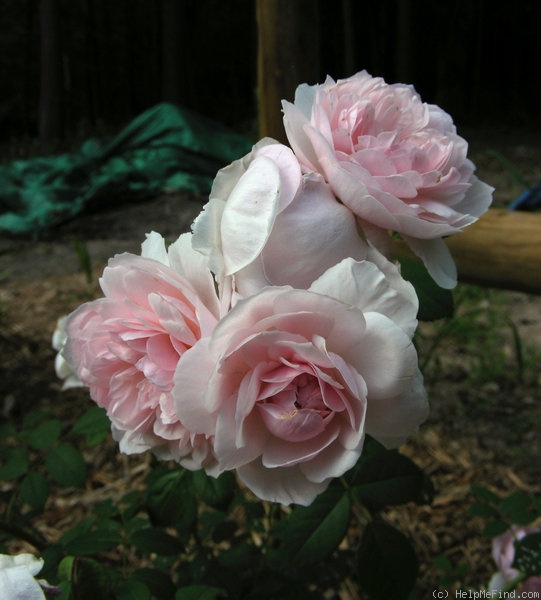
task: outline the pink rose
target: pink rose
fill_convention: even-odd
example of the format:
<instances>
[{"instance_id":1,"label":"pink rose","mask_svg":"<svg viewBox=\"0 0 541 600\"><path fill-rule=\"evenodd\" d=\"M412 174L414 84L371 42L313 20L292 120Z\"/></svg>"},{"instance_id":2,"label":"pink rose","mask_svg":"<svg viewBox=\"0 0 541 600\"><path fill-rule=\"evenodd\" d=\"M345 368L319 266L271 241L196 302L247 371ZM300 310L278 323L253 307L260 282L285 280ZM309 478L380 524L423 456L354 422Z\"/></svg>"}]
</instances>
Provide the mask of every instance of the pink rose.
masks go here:
<instances>
[{"instance_id":1,"label":"pink rose","mask_svg":"<svg viewBox=\"0 0 541 600\"><path fill-rule=\"evenodd\" d=\"M105 408L112 423L113 434L123 453L138 453L150 449L161 458L177 460L189 468L199 468L210 460L209 445L205 436L192 435L182 424L175 413L172 399L173 375L180 358L201 338L209 335L219 319L220 310L212 275L205 266L203 257L191 249L190 234L183 235L166 250L163 238L153 231L142 245L142 256L120 254L111 259L100 280L105 297L82 305L69 316L65 324L65 340L61 354L81 382L89 388L91 397L100 406ZM63 372L73 380L73 373L63 365Z\"/></svg>"},{"instance_id":2,"label":"pink rose","mask_svg":"<svg viewBox=\"0 0 541 600\"><path fill-rule=\"evenodd\" d=\"M288 285L305 289L328 268L350 256L358 260L366 258L368 246L359 236L355 219L349 210L337 202L328 186L318 174L302 175L299 163L291 149L268 138L259 142L248 155L220 171L215 179L208 204L195 221L193 228L193 247L208 257L210 269L216 273L223 295L233 285L234 300L255 293L267 285Z\"/></svg>"},{"instance_id":3,"label":"pink rose","mask_svg":"<svg viewBox=\"0 0 541 600\"><path fill-rule=\"evenodd\" d=\"M215 477L225 470L236 470L241 480L261 499L284 503L309 504L331 481L355 465L361 453L365 434L369 434L388 446L397 446L416 430L427 414L427 404L415 349L411 338L416 325L417 299L412 287L401 279L395 266L385 263L391 271L388 277L372 262L346 259L327 271L306 290L293 289L288 286L266 288L255 295L238 301L207 338L203 338L186 351L176 370L173 394L176 412L187 428L211 438L217 463L206 470Z\"/></svg>"},{"instance_id":4,"label":"pink rose","mask_svg":"<svg viewBox=\"0 0 541 600\"><path fill-rule=\"evenodd\" d=\"M315 171L323 175L340 201L353 211L368 237L386 255L389 230L398 232L425 263L432 276L442 287L453 287L456 283L456 268L449 252L441 237L453 234L474 222L490 206L492 189L473 175L475 167L467 157L467 142L458 135L449 115L436 106L423 103L413 87L401 84L389 84L363 71L347 79L335 81L328 77L324 84L312 86L304 84L297 88L294 103L283 102L285 128L290 143L305 171Z\"/></svg>"},{"instance_id":5,"label":"pink rose","mask_svg":"<svg viewBox=\"0 0 541 600\"><path fill-rule=\"evenodd\" d=\"M490 580L488 588L491 591L501 591L511 582L519 576L519 571L512 567L515 557L515 541L523 539L526 535L541 531L540 527L526 527L512 526L512 528L501 535L493 539L492 548L493 558L499 571ZM520 583L517 589L521 592L541 592L541 577L533 576Z\"/></svg>"}]
</instances>

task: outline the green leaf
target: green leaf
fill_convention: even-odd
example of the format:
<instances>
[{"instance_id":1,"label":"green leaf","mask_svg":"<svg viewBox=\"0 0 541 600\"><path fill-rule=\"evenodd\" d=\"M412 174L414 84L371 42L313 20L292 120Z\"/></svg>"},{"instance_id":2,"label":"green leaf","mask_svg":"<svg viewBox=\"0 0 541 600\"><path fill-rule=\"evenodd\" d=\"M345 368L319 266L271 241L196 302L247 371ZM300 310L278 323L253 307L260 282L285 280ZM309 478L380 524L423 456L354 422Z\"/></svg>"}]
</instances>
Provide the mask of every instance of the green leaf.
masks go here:
<instances>
[{"instance_id":1,"label":"green leaf","mask_svg":"<svg viewBox=\"0 0 541 600\"><path fill-rule=\"evenodd\" d=\"M233 498L237 487L235 476L230 472L224 472L217 479L206 474L202 469L193 473L193 483L195 491L201 498L202 501L209 506L219 509L225 509L229 504Z\"/></svg>"},{"instance_id":2,"label":"green leaf","mask_svg":"<svg viewBox=\"0 0 541 600\"><path fill-rule=\"evenodd\" d=\"M35 471L30 471L22 481L20 491L22 501L30 505L34 509L42 509L49 495L49 485L46 478L41 472Z\"/></svg>"},{"instance_id":3,"label":"green leaf","mask_svg":"<svg viewBox=\"0 0 541 600\"><path fill-rule=\"evenodd\" d=\"M60 562L58 569L58 578L62 581L71 581L73 565L75 558L72 556L65 556Z\"/></svg>"},{"instance_id":4,"label":"green leaf","mask_svg":"<svg viewBox=\"0 0 541 600\"><path fill-rule=\"evenodd\" d=\"M86 243L78 238L72 237L72 243L73 247L77 255L82 272L85 274L87 283L92 284L92 268L90 256L88 250Z\"/></svg>"},{"instance_id":5,"label":"green leaf","mask_svg":"<svg viewBox=\"0 0 541 600\"><path fill-rule=\"evenodd\" d=\"M363 589L372 600L407 600L416 580L418 571L418 562L414 551L409 541L403 534L384 522L376 522L372 521L367 524L362 534L356 558L358 579Z\"/></svg>"},{"instance_id":6,"label":"green leaf","mask_svg":"<svg viewBox=\"0 0 541 600\"><path fill-rule=\"evenodd\" d=\"M59 438L62 428L62 422L57 419L43 421L35 427L21 431L19 434L19 438L26 442L35 450L42 450L50 447Z\"/></svg>"},{"instance_id":7,"label":"green leaf","mask_svg":"<svg viewBox=\"0 0 541 600\"><path fill-rule=\"evenodd\" d=\"M99 527L82 533L76 537L67 541L63 545L66 553L81 556L95 554L111 549L122 543L122 538L118 524L116 529L110 528L101 521Z\"/></svg>"},{"instance_id":8,"label":"green leaf","mask_svg":"<svg viewBox=\"0 0 541 600\"><path fill-rule=\"evenodd\" d=\"M86 443L90 446L97 444L107 437L110 433L111 427L111 423L106 414L105 409L97 406L93 406L77 419L71 430L72 434L82 435L86 436Z\"/></svg>"},{"instance_id":9,"label":"green leaf","mask_svg":"<svg viewBox=\"0 0 541 600\"><path fill-rule=\"evenodd\" d=\"M481 485L473 482L470 486L470 490L472 494L486 502L490 504L496 505L500 503L500 499L499 496L487 488Z\"/></svg>"},{"instance_id":10,"label":"green leaf","mask_svg":"<svg viewBox=\"0 0 541 600\"><path fill-rule=\"evenodd\" d=\"M483 529L483 535L490 537L495 537L500 535L504 533L509 527L508 523L499 519L495 519L487 522Z\"/></svg>"},{"instance_id":11,"label":"green leaf","mask_svg":"<svg viewBox=\"0 0 541 600\"><path fill-rule=\"evenodd\" d=\"M228 595L225 590L213 586L201 585L192 585L178 589L175 596L175 600L214 600L227 599Z\"/></svg>"},{"instance_id":12,"label":"green leaf","mask_svg":"<svg viewBox=\"0 0 541 600\"><path fill-rule=\"evenodd\" d=\"M67 581L60 581L57 587L59 588L60 592L59 596L55 596L55 600L73 600L71 589L71 582ZM41 572L40 575L41 577Z\"/></svg>"},{"instance_id":13,"label":"green leaf","mask_svg":"<svg viewBox=\"0 0 541 600\"><path fill-rule=\"evenodd\" d=\"M438 555L432 559L432 563L435 568L439 570L446 571L450 571L452 568L452 564L448 557L444 555Z\"/></svg>"},{"instance_id":14,"label":"green leaf","mask_svg":"<svg viewBox=\"0 0 541 600\"><path fill-rule=\"evenodd\" d=\"M17 431L13 423L9 421L0 424L0 440L3 440L12 437L16 435Z\"/></svg>"},{"instance_id":15,"label":"green leaf","mask_svg":"<svg viewBox=\"0 0 541 600\"><path fill-rule=\"evenodd\" d=\"M514 561L512 566L528 576L541 575L541 532L536 532L527 535L514 543L515 551Z\"/></svg>"},{"instance_id":16,"label":"green leaf","mask_svg":"<svg viewBox=\"0 0 541 600\"><path fill-rule=\"evenodd\" d=\"M197 501L188 484L189 473L181 468L177 468L173 471L166 473L158 479L153 481L149 486L146 499L146 505L148 513L153 523L159 525L170 525L175 526L181 531L187 531L191 529L197 517Z\"/></svg>"},{"instance_id":17,"label":"green leaf","mask_svg":"<svg viewBox=\"0 0 541 600\"><path fill-rule=\"evenodd\" d=\"M71 445L65 443L54 447L49 451L45 457L45 464L48 472L53 480L63 486L84 487L86 478L86 465L83 457L80 451Z\"/></svg>"},{"instance_id":18,"label":"green leaf","mask_svg":"<svg viewBox=\"0 0 541 600\"><path fill-rule=\"evenodd\" d=\"M517 491L519 492L512 493L501 502L500 506L500 510L508 516L511 523L519 525L526 525L532 522L536 517L531 496L527 492Z\"/></svg>"},{"instance_id":19,"label":"green leaf","mask_svg":"<svg viewBox=\"0 0 541 600\"><path fill-rule=\"evenodd\" d=\"M161 571L149 568L140 568L133 573L131 577L133 579L144 583L154 597L161 599L169 599L174 597L175 591L175 586L169 576Z\"/></svg>"},{"instance_id":20,"label":"green leaf","mask_svg":"<svg viewBox=\"0 0 541 600\"><path fill-rule=\"evenodd\" d=\"M134 579L130 579L123 582L116 586L114 596L116 600L152 600L152 595L150 589L142 582Z\"/></svg>"},{"instance_id":21,"label":"green leaf","mask_svg":"<svg viewBox=\"0 0 541 600\"><path fill-rule=\"evenodd\" d=\"M399 260L401 267L402 276L413 285L417 294L419 301L418 319L422 321L431 321L452 316L454 312L454 301L451 291L439 287L428 273L425 266L421 261L412 258L400 257Z\"/></svg>"},{"instance_id":22,"label":"green leaf","mask_svg":"<svg viewBox=\"0 0 541 600\"><path fill-rule=\"evenodd\" d=\"M23 448L9 448L4 450L3 463L0 467L0 480L6 480L15 479L27 473L30 464L27 450Z\"/></svg>"},{"instance_id":23,"label":"green leaf","mask_svg":"<svg viewBox=\"0 0 541 600\"><path fill-rule=\"evenodd\" d=\"M47 411L33 411L28 413L24 416L22 425L24 430L32 427L36 425L45 420L51 419L52 417L51 413Z\"/></svg>"},{"instance_id":24,"label":"green leaf","mask_svg":"<svg viewBox=\"0 0 541 600\"><path fill-rule=\"evenodd\" d=\"M476 503L469 507L468 512L470 516L486 518L494 518L499 516L499 512L494 506L484 503Z\"/></svg>"},{"instance_id":25,"label":"green leaf","mask_svg":"<svg viewBox=\"0 0 541 600\"><path fill-rule=\"evenodd\" d=\"M201 539L205 540L210 537L215 544L218 541L224 541L221 537L221 532L228 529L229 525L225 523L229 523L228 518L229 513L218 510L202 511L198 518L198 528ZM252 527L255 527L257 520L256 523L252 523ZM235 529L236 527L236 523L234 523Z\"/></svg>"},{"instance_id":26,"label":"green leaf","mask_svg":"<svg viewBox=\"0 0 541 600\"><path fill-rule=\"evenodd\" d=\"M245 540L232 545L219 554L217 560L218 564L222 567L229 570L236 570L240 572L247 570L255 564L259 559L259 550L252 544Z\"/></svg>"},{"instance_id":27,"label":"green leaf","mask_svg":"<svg viewBox=\"0 0 541 600\"><path fill-rule=\"evenodd\" d=\"M76 557L72 563L71 583L72 597L78 600L115 600L115 596L112 591L114 586L114 573L109 569L107 569L98 562L88 558L80 558Z\"/></svg>"},{"instance_id":28,"label":"green leaf","mask_svg":"<svg viewBox=\"0 0 541 600\"><path fill-rule=\"evenodd\" d=\"M276 524L273 532L275 537L285 544L272 556L272 560L289 567L302 568L316 563L331 554L338 546L346 534L350 517L350 497L340 486L331 486L316 498L308 507L298 506L284 519Z\"/></svg>"},{"instance_id":29,"label":"green leaf","mask_svg":"<svg viewBox=\"0 0 541 600\"><path fill-rule=\"evenodd\" d=\"M140 551L144 554L154 553L166 556L180 554L183 550L183 546L179 539L169 534L161 528L154 527L152 528L140 529L133 532L130 538L130 542Z\"/></svg>"},{"instance_id":30,"label":"green leaf","mask_svg":"<svg viewBox=\"0 0 541 600\"><path fill-rule=\"evenodd\" d=\"M92 511L94 515L98 517L105 518L109 518L116 517L120 514L120 510L116 503L110 498L109 498L102 501L95 505Z\"/></svg>"},{"instance_id":31,"label":"green leaf","mask_svg":"<svg viewBox=\"0 0 541 600\"><path fill-rule=\"evenodd\" d=\"M366 505L377 508L402 504L409 502L426 503L431 499L433 491L432 485L427 475L410 459L394 450L385 450L385 451L372 454L363 460L352 479L348 479L355 497Z\"/></svg>"},{"instance_id":32,"label":"green leaf","mask_svg":"<svg viewBox=\"0 0 541 600\"><path fill-rule=\"evenodd\" d=\"M39 577L49 581L57 579L57 574L59 565L64 557L64 552L61 546L57 541L56 543L51 544L42 550L40 554L44 561L43 569L39 572Z\"/></svg>"}]
</instances>

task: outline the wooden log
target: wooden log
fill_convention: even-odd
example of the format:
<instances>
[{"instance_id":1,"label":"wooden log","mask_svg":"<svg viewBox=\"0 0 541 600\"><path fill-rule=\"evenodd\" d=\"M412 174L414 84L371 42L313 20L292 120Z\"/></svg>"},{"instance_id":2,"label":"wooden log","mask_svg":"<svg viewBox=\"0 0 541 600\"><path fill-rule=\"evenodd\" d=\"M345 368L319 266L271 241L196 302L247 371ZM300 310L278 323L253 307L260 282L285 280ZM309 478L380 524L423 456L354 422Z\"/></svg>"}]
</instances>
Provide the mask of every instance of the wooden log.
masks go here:
<instances>
[{"instance_id":1,"label":"wooden log","mask_svg":"<svg viewBox=\"0 0 541 600\"><path fill-rule=\"evenodd\" d=\"M287 143L283 122L281 99L293 101L296 87L303 82L315 85L319 76L318 3L313 0L256 0L256 13L258 28L258 91L259 133L260 137L269 136L283 143Z\"/></svg>"},{"instance_id":2,"label":"wooden log","mask_svg":"<svg viewBox=\"0 0 541 600\"><path fill-rule=\"evenodd\" d=\"M526 292L541 295L541 213L510 211L502 209L490 209L478 221L460 233L445 239L457 266L459 281L486 286ZM411 252L403 242L397 240L393 245L392 251L395 256L412 256Z\"/></svg>"}]
</instances>

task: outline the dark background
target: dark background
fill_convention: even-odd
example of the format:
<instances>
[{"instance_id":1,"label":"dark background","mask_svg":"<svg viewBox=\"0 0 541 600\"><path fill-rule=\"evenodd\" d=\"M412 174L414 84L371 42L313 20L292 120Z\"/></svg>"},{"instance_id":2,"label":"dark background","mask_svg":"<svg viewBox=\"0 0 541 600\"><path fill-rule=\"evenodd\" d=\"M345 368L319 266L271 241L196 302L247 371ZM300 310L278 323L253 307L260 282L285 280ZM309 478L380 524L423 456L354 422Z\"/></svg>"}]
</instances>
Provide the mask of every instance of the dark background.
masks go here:
<instances>
[{"instance_id":1,"label":"dark background","mask_svg":"<svg viewBox=\"0 0 541 600\"><path fill-rule=\"evenodd\" d=\"M40 139L42 148L91 134L113 131L147 108L163 100L172 101L257 137L257 32L255 0L0 0L0 145L13 144L13 139ZM540 48L541 4L538 0L497 1L493 0L313 0L319 11L319 26L310 38L319 48L319 83L329 74L336 79L364 69L391 82L413 83L425 101L439 104L452 115L457 124L491 127L538 128L541 120Z\"/></svg>"}]
</instances>

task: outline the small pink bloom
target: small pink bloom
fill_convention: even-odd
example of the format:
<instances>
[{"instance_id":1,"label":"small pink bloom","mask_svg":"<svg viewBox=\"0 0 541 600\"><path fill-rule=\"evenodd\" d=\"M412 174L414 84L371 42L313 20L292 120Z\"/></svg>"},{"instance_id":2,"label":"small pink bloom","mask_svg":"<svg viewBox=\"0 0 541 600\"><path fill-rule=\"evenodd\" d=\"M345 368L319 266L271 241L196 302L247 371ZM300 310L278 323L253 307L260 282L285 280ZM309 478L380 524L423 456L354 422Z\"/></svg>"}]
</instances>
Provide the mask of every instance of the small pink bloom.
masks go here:
<instances>
[{"instance_id":1,"label":"small pink bloom","mask_svg":"<svg viewBox=\"0 0 541 600\"><path fill-rule=\"evenodd\" d=\"M346 259L327 271L306 290L297 290L287 286L266 288L251 297L239 300L208 337L201 340L185 353L176 370L173 394L176 412L188 428L212 439L216 464L206 470L215 476L226 470L236 470L241 480L261 499L284 503L309 504L331 481L355 465L361 453L365 434L369 434L389 446L396 446L415 431L427 412L427 404L415 350L411 339L416 323L417 300L413 288L395 274L388 277L371 262Z\"/></svg>"},{"instance_id":2,"label":"small pink bloom","mask_svg":"<svg viewBox=\"0 0 541 600\"><path fill-rule=\"evenodd\" d=\"M493 539L492 548L493 559L499 571L494 574L489 583L488 589L499 591L519 576L519 571L512 566L515 559L515 542L522 539L529 534L540 532L541 528L530 526L526 527L512 526L509 530ZM520 583L517 589L521 592L541 592L541 577L536 576L532 576Z\"/></svg>"},{"instance_id":3,"label":"small pink bloom","mask_svg":"<svg viewBox=\"0 0 541 600\"><path fill-rule=\"evenodd\" d=\"M61 354L81 382L89 388L91 397L100 406L105 408L112 423L113 434L124 453L139 453L150 449L161 458L174 459L191 468L198 468L211 458L206 437L193 435L182 424L175 413L171 393L174 372L181 357L202 337L209 336L219 317L219 306L212 275L205 266L203 257L191 249L190 234L183 235L166 251L163 237L153 232L142 245L142 256L120 254L111 259L100 280L105 297L82 305L69 316L65 324L65 340ZM73 380L73 373L63 364L61 370Z\"/></svg>"},{"instance_id":4,"label":"small pink bloom","mask_svg":"<svg viewBox=\"0 0 541 600\"><path fill-rule=\"evenodd\" d=\"M452 287L456 282L456 269L449 253L441 238L455 233L477 220L487 209L491 202L491 188L474 177L475 166L467 157L467 142L457 134L450 116L436 106L423 103L413 87L401 84L389 84L362 71L347 79L335 81L328 77L324 84L312 86L304 84L297 88L294 104L283 101L285 129L290 143L305 171L315 171L322 174L336 195L357 217L367 236L385 253L386 237L389 230L399 232L412 248L424 261L432 275L441 286Z\"/></svg>"},{"instance_id":5,"label":"small pink bloom","mask_svg":"<svg viewBox=\"0 0 541 600\"><path fill-rule=\"evenodd\" d=\"M216 273L222 292L232 287L234 300L255 293L267 285L288 285L305 289L327 269L348 256L360 260L367 257L368 246L359 236L355 219L349 210L337 202L328 185L316 174L302 175L300 164L290 148L267 138L259 142L248 155L218 172L215 179L208 204L195 221L193 229L193 247L208 258L210 269Z\"/></svg>"}]
</instances>

